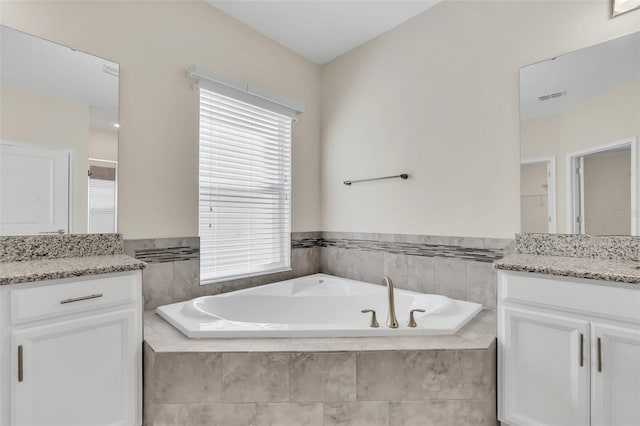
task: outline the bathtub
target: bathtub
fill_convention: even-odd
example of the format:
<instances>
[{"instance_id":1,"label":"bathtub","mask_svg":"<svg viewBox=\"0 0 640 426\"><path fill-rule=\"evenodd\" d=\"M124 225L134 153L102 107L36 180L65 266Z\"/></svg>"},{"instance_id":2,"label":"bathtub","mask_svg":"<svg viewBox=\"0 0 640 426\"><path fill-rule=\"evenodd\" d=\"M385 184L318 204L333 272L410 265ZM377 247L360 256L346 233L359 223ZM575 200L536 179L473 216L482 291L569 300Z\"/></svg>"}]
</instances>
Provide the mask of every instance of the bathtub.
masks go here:
<instances>
[{"instance_id":1,"label":"bathtub","mask_svg":"<svg viewBox=\"0 0 640 426\"><path fill-rule=\"evenodd\" d=\"M395 308L400 327L396 329L387 328L386 322L388 311L388 296L387 287L323 274L316 274L308 276L218 295L201 297L188 301L158 307L156 311L160 316L190 338L331 337L394 336L421 335L453 335L483 309L481 304L452 299L445 296L419 293L400 289L395 289ZM424 313L415 313L417 328L408 327L409 309L424 308ZM379 328L370 327L370 314L360 313L364 309L373 309L377 312Z\"/></svg>"}]
</instances>

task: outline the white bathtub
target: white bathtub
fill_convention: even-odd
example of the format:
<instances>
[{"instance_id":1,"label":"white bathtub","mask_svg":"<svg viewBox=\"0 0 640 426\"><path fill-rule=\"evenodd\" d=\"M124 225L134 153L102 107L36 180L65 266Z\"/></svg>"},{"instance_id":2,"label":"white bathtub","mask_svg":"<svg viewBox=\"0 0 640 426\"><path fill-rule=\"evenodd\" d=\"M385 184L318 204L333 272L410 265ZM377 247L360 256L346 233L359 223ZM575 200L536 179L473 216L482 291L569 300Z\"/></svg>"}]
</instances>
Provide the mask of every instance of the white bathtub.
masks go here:
<instances>
[{"instance_id":1,"label":"white bathtub","mask_svg":"<svg viewBox=\"0 0 640 426\"><path fill-rule=\"evenodd\" d=\"M197 338L248 337L349 337L370 336L453 335L483 309L480 304L456 300L443 296L419 293L400 289L395 289L395 308L400 328L392 329L387 327L388 301L387 287L321 274L317 274L214 296L206 296L183 302L158 307L156 312L188 337ZM417 328L407 327L409 309L424 308L426 313L416 313ZM370 314L360 313L364 309L375 309L380 327L370 328Z\"/></svg>"}]
</instances>

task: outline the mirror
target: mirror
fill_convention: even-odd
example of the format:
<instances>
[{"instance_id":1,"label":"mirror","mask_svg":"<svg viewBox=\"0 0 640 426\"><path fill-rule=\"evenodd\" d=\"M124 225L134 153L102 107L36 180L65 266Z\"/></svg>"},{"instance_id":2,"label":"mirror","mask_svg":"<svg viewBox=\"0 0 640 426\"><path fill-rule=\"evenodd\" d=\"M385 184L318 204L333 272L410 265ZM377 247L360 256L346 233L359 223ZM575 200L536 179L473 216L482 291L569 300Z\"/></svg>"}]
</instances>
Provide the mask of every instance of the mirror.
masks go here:
<instances>
[{"instance_id":1,"label":"mirror","mask_svg":"<svg viewBox=\"0 0 640 426\"><path fill-rule=\"evenodd\" d=\"M520 70L521 162L521 231L527 233L552 233L610 235L638 235L637 205L639 185L638 180L638 138L640 134L640 32L626 36L525 67Z\"/></svg>"},{"instance_id":2,"label":"mirror","mask_svg":"<svg viewBox=\"0 0 640 426\"><path fill-rule=\"evenodd\" d=\"M100 58L5 27L0 27L0 235L18 235L116 232L119 65L113 62Z\"/></svg>"}]
</instances>

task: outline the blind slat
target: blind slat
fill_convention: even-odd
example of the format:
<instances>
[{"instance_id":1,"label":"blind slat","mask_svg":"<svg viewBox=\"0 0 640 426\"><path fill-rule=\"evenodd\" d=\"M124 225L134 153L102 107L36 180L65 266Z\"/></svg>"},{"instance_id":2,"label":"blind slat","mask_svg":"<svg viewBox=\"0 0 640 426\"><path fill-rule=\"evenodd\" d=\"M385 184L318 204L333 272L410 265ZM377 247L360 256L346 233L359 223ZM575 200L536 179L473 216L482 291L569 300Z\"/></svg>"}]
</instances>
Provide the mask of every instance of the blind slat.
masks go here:
<instances>
[{"instance_id":1,"label":"blind slat","mask_svg":"<svg viewBox=\"0 0 640 426\"><path fill-rule=\"evenodd\" d=\"M199 218L201 281L209 282L282 270L290 267L291 118L204 89L200 89L200 103Z\"/></svg>"}]
</instances>

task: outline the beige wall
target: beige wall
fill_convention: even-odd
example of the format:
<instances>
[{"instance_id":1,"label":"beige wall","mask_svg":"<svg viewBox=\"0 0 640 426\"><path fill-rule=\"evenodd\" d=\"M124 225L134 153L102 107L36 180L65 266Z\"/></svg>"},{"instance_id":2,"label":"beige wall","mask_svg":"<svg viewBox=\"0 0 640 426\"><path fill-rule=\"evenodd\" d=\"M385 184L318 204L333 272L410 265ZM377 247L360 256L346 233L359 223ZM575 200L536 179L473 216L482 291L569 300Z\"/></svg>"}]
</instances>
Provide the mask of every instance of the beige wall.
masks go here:
<instances>
[{"instance_id":1,"label":"beige wall","mask_svg":"<svg viewBox=\"0 0 640 426\"><path fill-rule=\"evenodd\" d=\"M85 1L1 2L0 14L2 24L120 63L119 130L119 211L118 230L128 238L175 237L198 235L197 182L198 154L198 98L185 74L185 68L193 63L228 76L247 81L281 95L303 101L307 111L293 127L293 148L292 231L318 230L320 225L319 188L319 70L317 66L200 1L109 1L105 2Z\"/></svg>"},{"instance_id":2,"label":"beige wall","mask_svg":"<svg viewBox=\"0 0 640 426\"><path fill-rule=\"evenodd\" d=\"M42 145L51 148L69 149L72 153L73 172L73 195L72 232L79 233L87 233L87 194L88 190L87 173L88 168L87 153L89 134L89 107L86 105L54 99L35 94L2 87L0 93L0 140L5 141ZM39 126L34 126L33 122L38 122Z\"/></svg>"},{"instance_id":3,"label":"beige wall","mask_svg":"<svg viewBox=\"0 0 640 426\"><path fill-rule=\"evenodd\" d=\"M568 232L567 215L567 192L569 187L567 175L567 157L578 152L583 152L624 139L640 136L640 81L634 81L618 87L606 93L579 104L562 114L536 119L526 120L521 123L522 159L529 159L550 156L556 156L557 222L558 233ZM635 160L640 163L640 157Z\"/></svg>"},{"instance_id":4,"label":"beige wall","mask_svg":"<svg viewBox=\"0 0 640 426\"><path fill-rule=\"evenodd\" d=\"M629 150L620 152L606 153L590 155L584 158L584 185L585 227L587 234L600 235L629 235L631 231L631 224L629 213L631 209L630 196L631 154Z\"/></svg>"},{"instance_id":5,"label":"beige wall","mask_svg":"<svg viewBox=\"0 0 640 426\"><path fill-rule=\"evenodd\" d=\"M539 163L522 164L520 169L521 219L521 228L522 232L533 233L546 233L549 231L548 196L548 180L547 176L548 162L537 162Z\"/></svg>"},{"instance_id":6,"label":"beige wall","mask_svg":"<svg viewBox=\"0 0 640 426\"><path fill-rule=\"evenodd\" d=\"M118 135L116 132L112 132L96 129L90 129L89 135L88 156L90 158L113 161L118 161Z\"/></svg>"},{"instance_id":7,"label":"beige wall","mask_svg":"<svg viewBox=\"0 0 640 426\"><path fill-rule=\"evenodd\" d=\"M404 24L322 67L322 182L323 230L431 234L467 236L510 237L520 230L519 198L519 67L627 34L640 28L640 13L634 12L609 20L609 1L472 1L462 2L447 0ZM345 186L342 180L391 174L409 172L410 180Z\"/></svg>"}]
</instances>

